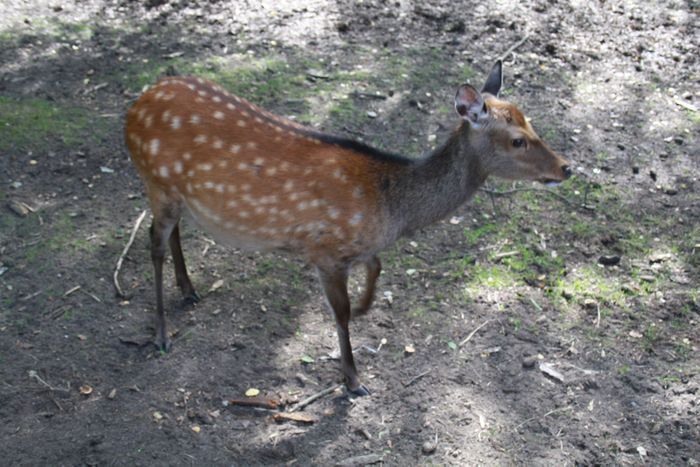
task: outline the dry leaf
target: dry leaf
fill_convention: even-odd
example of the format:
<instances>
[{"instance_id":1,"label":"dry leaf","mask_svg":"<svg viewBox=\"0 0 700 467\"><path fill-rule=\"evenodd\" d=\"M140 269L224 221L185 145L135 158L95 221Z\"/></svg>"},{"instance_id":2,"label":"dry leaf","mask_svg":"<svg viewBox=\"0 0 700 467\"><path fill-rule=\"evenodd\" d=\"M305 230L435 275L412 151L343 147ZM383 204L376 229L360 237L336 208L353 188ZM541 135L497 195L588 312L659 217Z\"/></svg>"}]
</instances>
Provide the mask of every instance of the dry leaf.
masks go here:
<instances>
[{"instance_id":1,"label":"dry leaf","mask_svg":"<svg viewBox=\"0 0 700 467\"><path fill-rule=\"evenodd\" d=\"M415 349L413 345L411 344L407 344L409 345L406 345L404 350L406 354L411 354L415 353Z\"/></svg>"},{"instance_id":2,"label":"dry leaf","mask_svg":"<svg viewBox=\"0 0 700 467\"><path fill-rule=\"evenodd\" d=\"M245 396L250 397L254 397L259 395L260 394L260 390L256 388L250 388L245 392Z\"/></svg>"},{"instance_id":3,"label":"dry leaf","mask_svg":"<svg viewBox=\"0 0 700 467\"><path fill-rule=\"evenodd\" d=\"M629 336L633 338L637 338L638 339L643 337L643 335L637 331L633 330L629 332Z\"/></svg>"},{"instance_id":4,"label":"dry leaf","mask_svg":"<svg viewBox=\"0 0 700 467\"><path fill-rule=\"evenodd\" d=\"M91 386L87 385L84 385L79 388L79 390L80 394L85 395L89 395L93 392L93 388Z\"/></svg>"},{"instance_id":5,"label":"dry leaf","mask_svg":"<svg viewBox=\"0 0 700 467\"><path fill-rule=\"evenodd\" d=\"M196 433L200 433L201 429L201 427L197 425L193 425L191 428L192 431Z\"/></svg>"},{"instance_id":6,"label":"dry leaf","mask_svg":"<svg viewBox=\"0 0 700 467\"><path fill-rule=\"evenodd\" d=\"M157 421L159 421L163 419L163 417L162 413L156 411L152 413L152 417Z\"/></svg>"},{"instance_id":7,"label":"dry leaf","mask_svg":"<svg viewBox=\"0 0 700 467\"><path fill-rule=\"evenodd\" d=\"M107 397L108 397L108 399L112 400L116 397L117 391L116 387L115 389L114 387L109 393Z\"/></svg>"},{"instance_id":8,"label":"dry leaf","mask_svg":"<svg viewBox=\"0 0 700 467\"><path fill-rule=\"evenodd\" d=\"M213 283L208 292L210 293L215 291L222 287L224 283L224 281L223 279L219 279Z\"/></svg>"},{"instance_id":9,"label":"dry leaf","mask_svg":"<svg viewBox=\"0 0 700 467\"><path fill-rule=\"evenodd\" d=\"M386 291L384 292L383 293L384 299L391 305L393 302L393 295L391 291Z\"/></svg>"}]
</instances>

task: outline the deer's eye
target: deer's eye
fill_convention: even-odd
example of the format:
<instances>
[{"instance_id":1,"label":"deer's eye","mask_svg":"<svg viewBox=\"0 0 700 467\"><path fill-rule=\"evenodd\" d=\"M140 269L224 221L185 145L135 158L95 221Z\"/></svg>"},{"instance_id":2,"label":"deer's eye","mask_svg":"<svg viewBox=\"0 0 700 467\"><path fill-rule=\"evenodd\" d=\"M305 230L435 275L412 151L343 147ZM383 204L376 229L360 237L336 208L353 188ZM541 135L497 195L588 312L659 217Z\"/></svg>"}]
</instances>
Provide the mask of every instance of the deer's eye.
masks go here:
<instances>
[{"instance_id":1,"label":"deer's eye","mask_svg":"<svg viewBox=\"0 0 700 467\"><path fill-rule=\"evenodd\" d=\"M525 147L526 143L525 139L523 138L517 138L512 140L512 146L516 148L518 148Z\"/></svg>"}]
</instances>

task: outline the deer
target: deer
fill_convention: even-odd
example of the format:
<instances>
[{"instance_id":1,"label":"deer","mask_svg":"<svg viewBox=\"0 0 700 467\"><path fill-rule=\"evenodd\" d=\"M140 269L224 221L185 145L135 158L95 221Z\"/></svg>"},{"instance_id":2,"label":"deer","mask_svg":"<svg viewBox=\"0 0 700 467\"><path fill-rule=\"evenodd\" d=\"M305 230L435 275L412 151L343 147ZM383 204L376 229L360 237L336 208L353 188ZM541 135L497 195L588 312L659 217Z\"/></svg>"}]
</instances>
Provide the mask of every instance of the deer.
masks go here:
<instances>
[{"instance_id":1,"label":"deer","mask_svg":"<svg viewBox=\"0 0 700 467\"><path fill-rule=\"evenodd\" d=\"M400 238L443 219L472 197L489 176L557 184L572 176L571 163L551 150L539 137L518 107L498 97L503 81L501 60L494 64L480 92L468 83L458 87L453 103L459 122L446 140L426 156L412 158L379 149L352 139L330 135L275 115L203 78L183 76L165 77L144 92L127 111L124 137L132 160L144 184L153 216L150 232L150 250L154 271L156 305L154 345L167 353L171 346L163 300L163 266L168 244L172 255L176 282L186 304L200 301L187 272L181 245L179 223L184 212L220 242L245 251L281 250L302 256L316 271L327 305L334 315L340 350L340 363L347 390L353 395L366 396L371 392L361 381L355 365L348 327L350 320L363 315L370 309L382 267L378 254ZM366 278L359 304L352 308L347 287L350 268L356 265L365 266Z\"/></svg>"}]
</instances>

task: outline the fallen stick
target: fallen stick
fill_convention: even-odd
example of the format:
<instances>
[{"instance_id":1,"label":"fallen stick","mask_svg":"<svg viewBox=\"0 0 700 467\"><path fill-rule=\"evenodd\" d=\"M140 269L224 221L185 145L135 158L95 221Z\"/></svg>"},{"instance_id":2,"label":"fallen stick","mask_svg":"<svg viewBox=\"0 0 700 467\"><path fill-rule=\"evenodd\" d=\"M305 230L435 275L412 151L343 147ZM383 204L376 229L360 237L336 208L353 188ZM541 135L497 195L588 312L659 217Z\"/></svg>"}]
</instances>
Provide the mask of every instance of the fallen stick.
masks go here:
<instances>
[{"instance_id":1,"label":"fallen stick","mask_svg":"<svg viewBox=\"0 0 700 467\"><path fill-rule=\"evenodd\" d=\"M317 422L319 420L314 416L306 413L300 412L293 413L285 412L275 413L272 417L275 422L293 421L300 423L309 424Z\"/></svg>"},{"instance_id":2,"label":"fallen stick","mask_svg":"<svg viewBox=\"0 0 700 467\"><path fill-rule=\"evenodd\" d=\"M459 347L461 347L465 345L475 334L477 332L492 320L487 320L475 329L463 340L459 343Z\"/></svg>"},{"instance_id":3,"label":"fallen stick","mask_svg":"<svg viewBox=\"0 0 700 467\"><path fill-rule=\"evenodd\" d=\"M413 384L417 381L431 372L431 369L429 369L425 371L412 378L412 379L405 383L404 382L404 387L407 387Z\"/></svg>"},{"instance_id":4,"label":"fallen stick","mask_svg":"<svg viewBox=\"0 0 700 467\"><path fill-rule=\"evenodd\" d=\"M118 275L122 265L125 256L133 243L135 239L136 234L147 212L148 211L144 210L137 219L133 228L131 234L130 238L126 245L117 262L116 268L114 273L113 280L116 292L119 297L123 298L127 298L125 294L121 288L119 284Z\"/></svg>"},{"instance_id":5,"label":"fallen stick","mask_svg":"<svg viewBox=\"0 0 700 467\"><path fill-rule=\"evenodd\" d=\"M328 388L321 391L301 401L294 406L289 409L288 412L295 412L309 405L318 399L327 395L343 387L344 385L340 384Z\"/></svg>"},{"instance_id":6,"label":"fallen stick","mask_svg":"<svg viewBox=\"0 0 700 467\"><path fill-rule=\"evenodd\" d=\"M530 36L529 32L521 39L510 47L502 54L498 58L498 59L503 61L504 60L514 51L528 40Z\"/></svg>"},{"instance_id":7,"label":"fallen stick","mask_svg":"<svg viewBox=\"0 0 700 467\"><path fill-rule=\"evenodd\" d=\"M81 288L81 287L82 286L78 285L74 287L65 292L63 296L64 298L70 295Z\"/></svg>"},{"instance_id":8,"label":"fallen stick","mask_svg":"<svg viewBox=\"0 0 700 467\"><path fill-rule=\"evenodd\" d=\"M262 399L250 398L248 399L234 399L228 400L228 405L235 405L240 406L262 408L272 410L277 409L279 405L278 401L271 399Z\"/></svg>"}]
</instances>

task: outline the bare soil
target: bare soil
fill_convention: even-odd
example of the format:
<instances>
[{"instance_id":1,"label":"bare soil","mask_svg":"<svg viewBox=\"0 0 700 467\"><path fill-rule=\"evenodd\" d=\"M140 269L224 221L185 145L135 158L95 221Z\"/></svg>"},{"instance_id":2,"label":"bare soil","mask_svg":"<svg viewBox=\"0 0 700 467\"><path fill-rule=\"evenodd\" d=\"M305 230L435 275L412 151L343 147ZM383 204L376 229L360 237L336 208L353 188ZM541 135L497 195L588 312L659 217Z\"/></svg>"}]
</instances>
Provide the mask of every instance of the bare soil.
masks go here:
<instances>
[{"instance_id":1,"label":"bare soil","mask_svg":"<svg viewBox=\"0 0 700 467\"><path fill-rule=\"evenodd\" d=\"M0 20L0 337L0 463L7 465L505 465L639 464L692 465L700 464L700 315L699 136L700 122L699 3L695 1L544 1L509 2L340 0L237 2L193 0L21 1L5 2ZM375 307L350 326L358 367L372 396L352 399L339 389L302 409L314 422L274 421L276 411L227 405L253 387L285 408L340 381L334 328L312 270L293 256L238 252L217 245L185 219L184 250L193 279L203 299L195 308L181 307L169 262L166 293L175 335L172 352L160 355L151 344L154 297L145 220L119 275L129 299L115 297L111 276L137 216L147 205L140 181L126 154L122 134L124 112L145 85L164 72L220 73L228 87L270 109L330 132L355 137L388 150L417 155L438 143L455 123L451 97L463 79L478 86L497 57L505 59L507 97L524 109L543 139L577 164L576 177L552 193L537 185L496 183L444 221L387 250ZM259 69L226 83L228 68L259 64ZM363 279L359 273L351 281L355 296Z\"/></svg>"}]
</instances>

